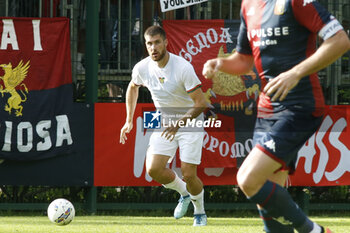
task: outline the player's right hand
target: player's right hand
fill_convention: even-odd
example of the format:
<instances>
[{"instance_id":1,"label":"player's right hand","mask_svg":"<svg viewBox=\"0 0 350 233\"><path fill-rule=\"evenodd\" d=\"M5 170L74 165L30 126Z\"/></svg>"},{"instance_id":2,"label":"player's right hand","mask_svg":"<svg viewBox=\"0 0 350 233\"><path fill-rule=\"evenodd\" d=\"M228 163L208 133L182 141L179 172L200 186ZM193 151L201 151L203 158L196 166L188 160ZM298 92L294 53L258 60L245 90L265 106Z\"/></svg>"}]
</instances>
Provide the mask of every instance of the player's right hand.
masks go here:
<instances>
[{"instance_id":1,"label":"player's right hand","mask_svg":"<svg viewBox=\"0 0 350 233\"><path fill-rule=\"evenodd\" d=\"M126 134L130 132L132 130L133 126L133 124L131 123L126 122L122 128L120 132L120 143L125 144L125 142L127 139Z\"/></svg>"},{"instance_id":2,"label":"player's right hand","mask_svg":"<svg viewBox=\"0 0 350 233\"><path fill-rule=\"evenodd\" d=\"M215 58L217 59L213 59L209 60L204 64L202 72L203 76L207 79L209 79L213 78L218 71L222 64L222 61L223 60Z\"/></svg>"}]
</instances>

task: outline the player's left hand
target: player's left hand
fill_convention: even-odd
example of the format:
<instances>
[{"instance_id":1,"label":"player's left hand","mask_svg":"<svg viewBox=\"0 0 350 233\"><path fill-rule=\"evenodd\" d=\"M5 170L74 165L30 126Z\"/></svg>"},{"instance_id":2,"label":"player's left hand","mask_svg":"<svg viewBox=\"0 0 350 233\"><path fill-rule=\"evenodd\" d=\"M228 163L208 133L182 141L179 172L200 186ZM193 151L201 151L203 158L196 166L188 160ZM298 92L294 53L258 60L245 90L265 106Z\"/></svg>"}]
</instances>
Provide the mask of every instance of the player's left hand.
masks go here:
<instances>
[{"instance_id":1,"label":"player's left hand","mask_svg":"<svg viewBox=\"0 0 350 233\"><path fill-rule=\"evenodd\" d=\"M268 82L263 91L269 96L271 97L272 95L271 101L277 101L275 100L283 101L286 97L291 89L295 87L298 83L300 80L300 78L292 72L291 71L287 71L287 72L282 73Z\"/></svg>"},{"instance_id":2,"label":"player's left hand","mask_svg":"<svg viewBox=\"0 0 350 233\"><path fill-rule=\"evenodd\" d=\"M168 127L162 132L161 136L170 141L174 141L172 140L175 138L175 134L176 134L179 128L180 127L175 126L171 126L169 127Z\"/></svg>"},{"instance_id":3,"label":"player's left hand","mask_svg":"<svg viewBox=\"0 0 350 233\"><path fill-rule=\"evenodd\" d=\"M121 144L125 144L125 143L127 139L127 138L126 134L130 132L132 130L133 126L133 124L128 122L126 122L122 128L120 132L120 142Z\"/></svg>"}]
</instances>

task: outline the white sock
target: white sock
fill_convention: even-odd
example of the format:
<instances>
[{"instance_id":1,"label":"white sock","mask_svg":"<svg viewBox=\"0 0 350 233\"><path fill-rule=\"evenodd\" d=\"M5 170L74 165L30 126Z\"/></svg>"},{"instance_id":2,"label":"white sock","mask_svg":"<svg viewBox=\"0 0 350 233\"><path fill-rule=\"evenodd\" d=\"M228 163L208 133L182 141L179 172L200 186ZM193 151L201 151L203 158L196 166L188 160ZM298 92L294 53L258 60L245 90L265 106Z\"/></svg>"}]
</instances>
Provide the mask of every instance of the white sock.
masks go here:
<instances>
[{"instance_id":1,"label":"white sock","mask_svg":"<svg viewBox=\"0 0 350 233\"><path fill-rule=\"evenodd\" d=\"M170 183L162 185L167 188L172 189L180 193L180 195L185 196L189 195L189 194L186 188L186 184L183 180L178 177L176 173L175 174L175 179Z\"/></svg>"},{"instance_id":2,"label":"white sock","mask_svg":"<svg viewBox=\"0 0 350 233\"><path fill-rule=\"evenodd\" d=\"M310 233L321 233L321 228L318 224L317 225L314 221L313 226L314 224L313 229Z\"/></svg>"},{"instance_id":3,"label":"white sock","mask_svg":"<svg viewBox=\"0 0 350 233\"><path fill-rule=\"evenodd\" d=\"M194 214L203 214L205 213L204 206L204 189L202 189L202 190L199 194L194 196L190 194L191 200L193 204L194 208Z\"/></svg>"}]
</instances>

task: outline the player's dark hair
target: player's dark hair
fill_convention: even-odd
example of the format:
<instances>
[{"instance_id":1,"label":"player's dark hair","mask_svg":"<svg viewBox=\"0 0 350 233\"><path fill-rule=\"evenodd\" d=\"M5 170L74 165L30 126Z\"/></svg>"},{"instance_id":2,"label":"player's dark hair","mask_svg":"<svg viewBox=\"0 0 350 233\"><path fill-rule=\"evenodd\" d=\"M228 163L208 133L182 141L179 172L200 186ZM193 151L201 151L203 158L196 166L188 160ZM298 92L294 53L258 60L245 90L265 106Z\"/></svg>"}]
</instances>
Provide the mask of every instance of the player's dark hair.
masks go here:
<instances>
[{"instance_id":1,"label":"player's dark hair","mask_svg":"<svg viewBox=\"0 0 350 233\"><path fill-rule=\"evenodd\" d=\"M157 25L153 25L155 26L151 26L147 28L144 34L144 36L148 35L154 37L152 36L159 35L163 38L164 41L166 38L166 34L163 28Z\"/></svg>"}]
</instances>

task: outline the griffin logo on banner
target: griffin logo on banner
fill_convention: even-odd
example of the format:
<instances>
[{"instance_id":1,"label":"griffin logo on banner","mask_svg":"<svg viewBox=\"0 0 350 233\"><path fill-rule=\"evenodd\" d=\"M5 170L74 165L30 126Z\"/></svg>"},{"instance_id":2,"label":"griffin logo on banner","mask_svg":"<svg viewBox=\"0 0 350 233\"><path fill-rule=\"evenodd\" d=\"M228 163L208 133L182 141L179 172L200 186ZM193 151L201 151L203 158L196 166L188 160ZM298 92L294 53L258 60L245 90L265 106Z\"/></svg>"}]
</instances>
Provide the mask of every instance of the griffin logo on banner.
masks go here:
<instances>
[{"instance_id":1,"label":"griffin logo on banner","mask_svg":"<svg viewBox=\"0 0 350 233\"><path fill-rule=\"evenodd\" d=\"M1 64L0 67L4 70L5 74L0 78L3 82L3 86L0 86L0 92L3 98L5 93L11 94L7 101L7 105L5 106L4 110L11 114L13 108L15 110L15 114L17 117L22 116L23 107L21 104L27 100L27 96L28 90L26 86L23 82L27 75L30 66L29 61L24 65L22 59L17 66L13 68L11 63L7 64ZM19 85L25 89L23 90L21 89L19 90L23 96L23 100L16 88Z\"/></svg>"},{"instance_id":2,"label":"griffin logo on banner","mask_svg":"<svg viewBox=\"0 0 350 233\"><path fill-rule=\"evenodd\" d=\"M254 97L255 101L258 97L260 90L259 85L256 83L249 87L247 87L244 81L242 76L231 75L223 72L219 71L217 75L212 79L213 83L212 87L208 89L205 93L205 95L209 103L213 103L212 101L216 102L215 99L220 96L221 98L219 103L221 111L237 111L244 110L244 115L252 115L252 103L248 106L244 106L245 102L247 102L250 97ZM220 57L227 57L236 51L232 51L232 53L225 53L222 45L217 56ZM251 76L255 80L257 75L252 71L245 75Z\"/></svg>"}]
</instances>

